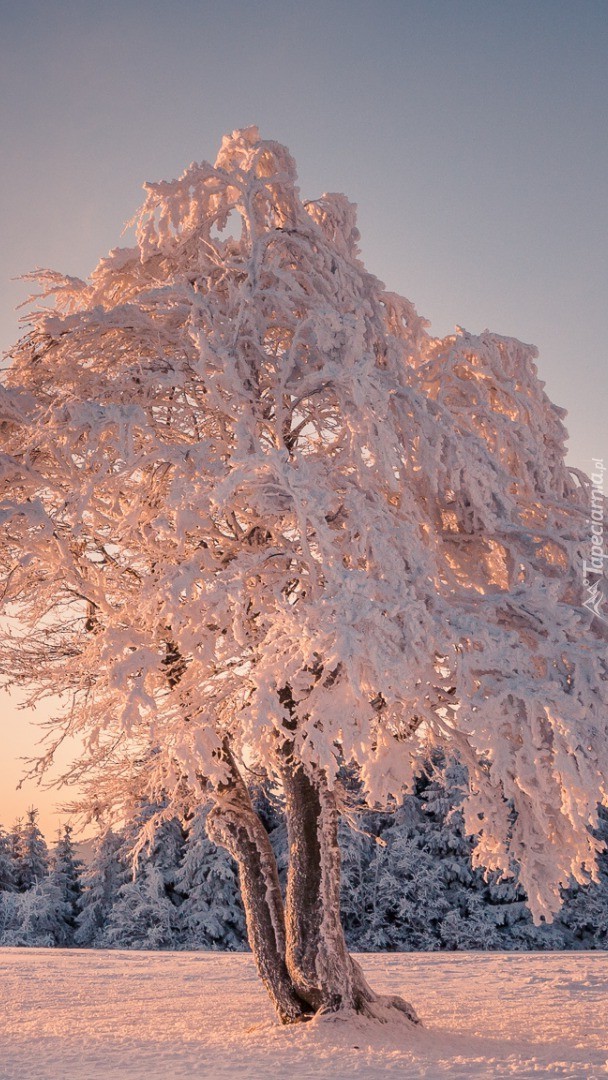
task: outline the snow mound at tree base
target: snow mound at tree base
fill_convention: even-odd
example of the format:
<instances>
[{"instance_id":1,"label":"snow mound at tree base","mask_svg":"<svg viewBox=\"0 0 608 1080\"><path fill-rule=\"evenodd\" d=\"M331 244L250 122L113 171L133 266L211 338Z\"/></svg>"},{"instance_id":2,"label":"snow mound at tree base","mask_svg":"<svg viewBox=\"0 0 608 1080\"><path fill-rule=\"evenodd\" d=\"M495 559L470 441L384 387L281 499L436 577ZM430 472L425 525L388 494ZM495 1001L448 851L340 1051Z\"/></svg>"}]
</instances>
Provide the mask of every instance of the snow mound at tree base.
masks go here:
<instances>
[{"instance_id":1,"label":"snow mound at tree base","mask_svg":"<svg viewBox=\"0 0 608 1080\"><path fill-rule=\"evenodd\" d=\"M212 953L162 953L0 949L0 1014L2 1022L1 1080L164 1080L169 1076L178 1080L295 1080L403 1078L518 1078L548 1076L595 1079L608 1075L608 955L600 953L508 954L370 954L358 957L373 988L381 993L402 995L414 1004L425 1027L416 1027L406 1021L381 1024L359 1016L322 1018L292 1027L278 1026L249 955Z\"/></svg>"}]
</instances>

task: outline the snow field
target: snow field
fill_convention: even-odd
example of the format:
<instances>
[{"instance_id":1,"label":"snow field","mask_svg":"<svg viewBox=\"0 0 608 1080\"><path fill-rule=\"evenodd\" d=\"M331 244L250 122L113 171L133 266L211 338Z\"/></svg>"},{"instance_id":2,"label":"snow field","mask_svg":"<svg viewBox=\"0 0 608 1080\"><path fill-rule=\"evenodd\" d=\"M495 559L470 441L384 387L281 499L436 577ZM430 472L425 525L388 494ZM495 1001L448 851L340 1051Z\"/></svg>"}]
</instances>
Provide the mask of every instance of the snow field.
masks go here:
<instances>
[{"instance_id":1,"label":"snow field","mask_svg":"<svg viewBox=\"0 0 608 1080\"><path fill-rule=\"evenodd\" d=\"M502 954L366 954L359 958L374 989L403 995L415 1005L426 1027L422 1030L403 1025L380 1026L360 1019L321 1021L289 1028L278 1027L249 954L4 949L0 951L0 1078L6 1080L284 1080L399 1077L404 1078L527 1078L547 1076L595 1080L608 1075L608 955L600 953Z\"/></svg>"}]
</instances>

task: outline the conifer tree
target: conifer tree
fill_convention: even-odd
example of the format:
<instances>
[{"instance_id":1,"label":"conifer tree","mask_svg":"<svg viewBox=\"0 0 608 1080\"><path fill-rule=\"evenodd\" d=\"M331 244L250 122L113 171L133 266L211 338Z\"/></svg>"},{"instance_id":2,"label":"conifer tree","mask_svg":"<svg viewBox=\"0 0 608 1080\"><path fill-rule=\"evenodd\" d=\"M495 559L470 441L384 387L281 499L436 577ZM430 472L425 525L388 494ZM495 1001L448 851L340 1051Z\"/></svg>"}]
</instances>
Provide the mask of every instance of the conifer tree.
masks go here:
<instances>
[{"instance_id":1,"label":"conifer tree","mask_svg":"<svg viewBox=\"0 0 608 1080\"><path fill-rule=\"evenodd\" d=\"M152 862L161 874L167 896L174 904L179 905L180 901L178 880L185 849L185 836L181 821L174 817L162 822L154 835L154 839L149 852L143 852L141 857Z\"/></svg>"},{"instance_id":2,"label":"conifer tree","mask_svg":"<svg viewBox=\"0 0 608 1080\"><path fill-rule=\"evenodd\" d=\"M161 870L151 862L146 862L136 876L127 881L120 887L117 898L112 906L103 935L104 944L111 948L134 949L149 949L174 948L177 944L177 909L168 897Z\"/></svg>"},{"instance_id":3,"label":"conifer tree","mask_svg":"<svg viewBox=\"0 0 608 1080\"><path fill-rule=\"evenodd\" d=\"M129 871L124 860L122 838L109 828L98 836L95 842L90 863L84 870L82 880L83 889L74 940L76 945L87 947L103 947L105 940L105 932L112 908L117 899L121 888L129 878Z\"/></svg>"},{"instance_id":4,"label":"conifer tree","mask_svg":"<svg viewBox=\"0 0 608 1080\"><path fill-rule=\"evenodd\" d=\"M608 813L605 807L600 807L598 837L606 846L599 858L599 876L597 882L591 882L585 885L574 885L566 894L565 902L560 914L559 923L572 938L576 947L587 949L608 949Z\"/></svg>"},{"instance_id":5,"label":"conifer tree","mask_svg":"<svg viewBox=\"0 0 608 1080\"><path fill-rule=\"evenodd\" d=\"M11 838L6 832L2 826L0 826L0 892L10 892L16 890L16 869L14 857L14 848Z\"/></svg>"},{"instance_id":6,"label":"conifer tree","mask_svg":"<svg viewBox=\"0 0 608 1080\"><path fill-rule=\"evenodd\" d=\"M72 835L72 827L66 823L62 832L59 836L52 855L50 879L52 883L58 890L61 901L65 908L64 920L65 924L65 931L64 935L65 943L71 943L76 929L82 893L82 886L81 877L84 863L76 856Z\"/></svg>"},{"instance_id":7,"label":"conifer tree","mask_svg":"<svg viewBox=\"0 0 608 1080\"><path fill-rule=\"evenodd\" d=\"M190 823L183 859L177 878L177 887L184 898L179 910L180 940L188 948L241 950L246 945L246 933L244 911L239 898L238 881L235 864L225 850L216 846L208 839L206 831L206 817L210 807L200 808Z\"/></svg>"},{"instance_id":8,"label":"conifer tree","mask_svg":"<svg viewBox=\"0 0 608 1080\"><path fill-rule=\"evenodd\" d=\"M19 897L18 917L19 921L18 939L13 943L32 946L50 946L67 947L72 943L73 933L73 914L71 906L64 894L61 885L54 880L53 874L49 874L46 878L36 883Z\"/></svg>"},{"instance_id":9,"label":"conifer tree","mask_svg":"<svg viewBox=\"0 0 608 1080\"><path fill-rule=\"evenodd\" d=\"M150 800L138 793L132 796L126 808L125 821L121 830L121 858L124 864L132 866L134 880L142 874L145 867L151 864L160 874L167 898L177 906L180 902L180 895L177 889L177 878L184 851L185 837L183 826L177 816L165 816L166 799Z\"/></svg>"},{"instance_id":10,"label":"conifer tree","mask_svg":"<svg viewBox=\"0 0 608 1080\"><path fill-rule=\"evenodd\" d=\"M37 823L38 811L34 808L29 808L25 822L19 824L15 832L16 868L17 884L19 891L24 892L37 885L41 884L47 877L49 870L49 853L47 843Z\"/></svg>"}]
</instances>

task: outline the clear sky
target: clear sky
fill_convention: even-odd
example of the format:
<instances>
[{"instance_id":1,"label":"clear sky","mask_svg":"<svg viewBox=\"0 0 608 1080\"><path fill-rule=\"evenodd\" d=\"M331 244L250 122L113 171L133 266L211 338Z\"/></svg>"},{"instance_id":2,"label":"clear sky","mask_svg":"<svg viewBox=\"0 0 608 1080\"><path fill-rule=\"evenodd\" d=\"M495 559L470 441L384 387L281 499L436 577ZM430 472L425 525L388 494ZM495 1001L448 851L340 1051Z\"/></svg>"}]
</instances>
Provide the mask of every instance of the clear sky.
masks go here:
<instances>
[{"instance_id":1,"label":"clear sky","mask_svg":"<svg viewBox=\"0 0 608 1080\"><path fill-rule=\"evenodd\" d=\"M409 297L442 336L457 323L474 332L488 327L540 346L539 370L552 400L568 408L572 463L590 472L592 456L608 458L608 377L604 323L608 285L608 2L602 0L179 0L163 3L152 0L0 0L0 66L2 153L0 157L0 348L7 348L19 333L15 308L27 291L11 279L37 265L85 277L103 254L121 242L120 231L141 201L141 182L175 177L193 160L214 159L223 133L256 122L263 136L287 143L296 159L305 197L341 190L358 204L363 254L369 269L395 290ZM58 794L13 790L19 773L18 755L32 753L36 733L9 700L0 698L0 822L8 823L34 801L42 807L45 828L56 827L51 811Z\"/></svg>"}]
</instances>

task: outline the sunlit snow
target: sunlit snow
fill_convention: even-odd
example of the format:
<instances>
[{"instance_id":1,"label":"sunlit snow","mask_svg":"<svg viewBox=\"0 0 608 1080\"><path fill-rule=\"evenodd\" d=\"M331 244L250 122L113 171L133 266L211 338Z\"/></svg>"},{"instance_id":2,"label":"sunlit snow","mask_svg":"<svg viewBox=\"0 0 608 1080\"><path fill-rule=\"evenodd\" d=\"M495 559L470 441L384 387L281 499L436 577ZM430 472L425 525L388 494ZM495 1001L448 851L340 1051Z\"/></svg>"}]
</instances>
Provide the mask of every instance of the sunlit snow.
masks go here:
<instances>
[{"instance_id":1,"label":"sunlit snow","mask_svg":"<svg viewBox=\"0 0 608 1080\"><path fill-rule=\"evenodd\" d=\"M187 954L5 949L0 952L1 1077L5 1080L166 1080L200 1080L240 1080L363 1077L368 1080L388 1075L408 1078L555 1077L597 1078L608 1074L608 956L599 953L545 954L367 955L361 958L367 976L378 991L401 994L418 1007L426 1028L380 1025L363 1019L319 1021L286 1028L278 1026L250 956L215 953Z\"/></svg>"}]
</instances>

